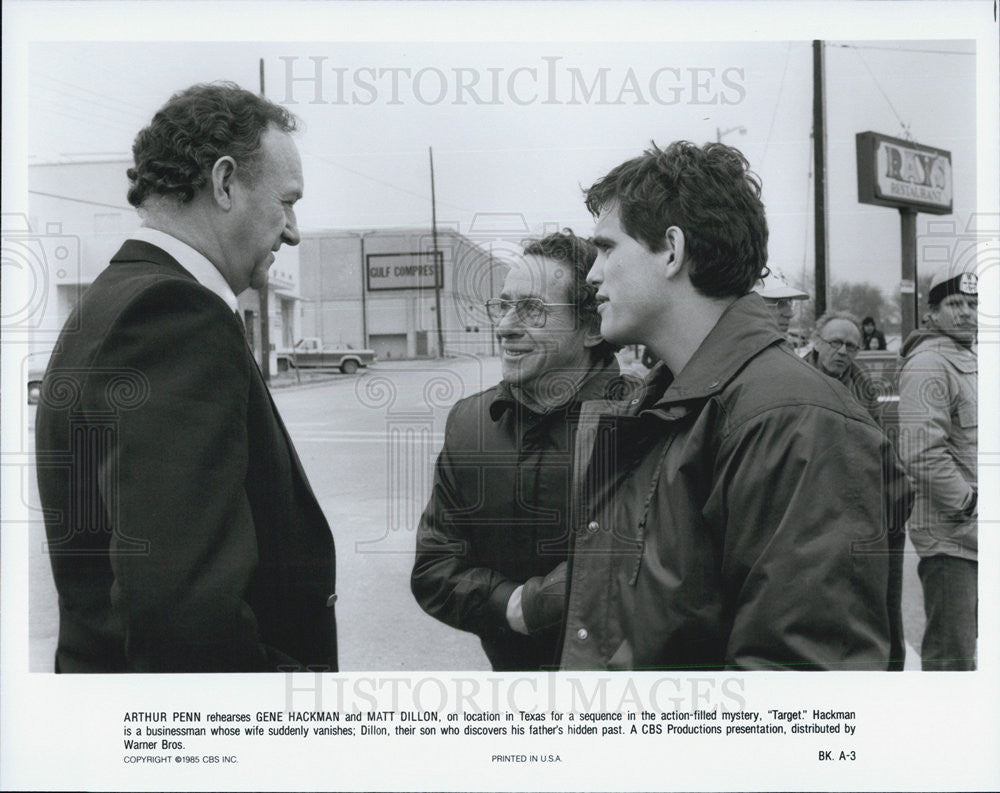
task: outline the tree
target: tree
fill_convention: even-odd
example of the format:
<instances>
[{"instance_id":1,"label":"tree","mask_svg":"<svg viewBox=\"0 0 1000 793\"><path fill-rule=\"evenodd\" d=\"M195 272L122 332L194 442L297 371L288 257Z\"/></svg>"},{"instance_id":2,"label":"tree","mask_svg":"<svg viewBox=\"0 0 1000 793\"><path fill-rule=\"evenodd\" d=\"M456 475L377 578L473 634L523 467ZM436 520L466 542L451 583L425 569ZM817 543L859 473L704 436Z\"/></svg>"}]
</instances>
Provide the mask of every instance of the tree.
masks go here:
<instances>
[{"instance_id":1,"label":"tree","mask_svg":"<svg viewBox=\"0 0 1000 793\"><path fill-rule=\"evenodd\" d=\"M922 319L928 310L928 306L927 302L929 291L930 283L934 275L933 271L918 275L916 289L917 287L917 327L921 327L925 324ZM896 297L897 310L901 310L903 296L900 292ZM911 297L907 294L907 298Z\"/></svg>"},{"instance_id":2,"label":"tree","mask_svg":"<svg viewBox=\"0 0 1000 793\"><path fill-rule=\"evenodd\" d=\"M868 316L874 317L877 327L884 331L898 332L900 318L898 301L889 301L878 286L867 282L838 281L831 284L829 293L828 306L830 310L847 311L855 315L859 321Z\"/></svg>"}]
</instances>

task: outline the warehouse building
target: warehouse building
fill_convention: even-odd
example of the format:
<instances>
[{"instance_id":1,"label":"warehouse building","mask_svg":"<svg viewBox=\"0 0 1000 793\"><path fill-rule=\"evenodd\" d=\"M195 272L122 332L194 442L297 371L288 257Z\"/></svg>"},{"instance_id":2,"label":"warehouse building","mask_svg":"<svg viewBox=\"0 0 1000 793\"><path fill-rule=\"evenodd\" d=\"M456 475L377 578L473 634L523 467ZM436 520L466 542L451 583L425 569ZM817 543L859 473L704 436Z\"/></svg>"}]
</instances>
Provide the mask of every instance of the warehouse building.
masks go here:
<instances>
[{"instance_id":1,"label":"warehouse building","mask_svg":"<svg viewBox=\"0 0 1000 793\"><path fill-rule=\"evenodd\" d=\"M497 347L482 303L499 292L506 269L504 262L487 248L450 229L442 229L435 238L430 229L392 228L380 229L306 232L299 247L300 304L302 336L319 338L327 345L374 349L380 360L428 357L459 354L491 355Z\"/></svg>"},{"instance_id":2,"label":"warehouse building","mask_svg":"<svg viewBox=\"0 0 1000 793\"><path fill-rule=\"evenodd\" d=\"M281 248L270 270L267 306L271 373L277 371L276 353L292 348L299 339L314 337L329 345L373 348L381 360L460 354L494 354L497 348L482 303L499 291L507 267L490 250L449 228L440 229L436 241L430 229L386 229L303 231L301 245ZM132 159L124 156L90 157L31 164L29 171L29 216L5 217L5 256L19 266L5 269L11 285L30 297L23 310L24 343L44 361L83 290L93 281L141 219L125 199L128 183L125 173ZM238 297L249 341L261 362L260 298L257 292L249 289Z\"/></svg>"}]
</instances>

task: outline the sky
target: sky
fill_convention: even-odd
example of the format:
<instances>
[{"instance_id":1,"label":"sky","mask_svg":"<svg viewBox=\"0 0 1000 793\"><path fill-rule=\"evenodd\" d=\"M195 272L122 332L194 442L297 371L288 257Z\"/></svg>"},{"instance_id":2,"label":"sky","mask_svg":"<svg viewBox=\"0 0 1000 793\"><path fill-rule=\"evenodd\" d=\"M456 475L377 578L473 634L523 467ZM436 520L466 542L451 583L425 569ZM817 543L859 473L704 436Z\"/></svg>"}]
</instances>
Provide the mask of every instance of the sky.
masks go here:
<instances>
[{"instance_id":1,"label":"sky","mask_svg":"<svg viewBox=\"0 0 1000 793\"><path fill-rule=\"evenodd\" d=\"M526 235L564 226L588 234L593 226L580 191L623 160L639 155L650 142L722 140L741 149L761 178L770 227L769 262L794 282L812 271L812 48L810 40L762 42L340 42L332 40L311 43L113 43L37 42L30 46L28 83L29 163L94 154L128 154L135 134L173 92L192 83L226 79L256 90L263 58L266 95L290 108L303 122L298 138L307 190L298 210L300 225L307 229L429 225L431 218L428 148L433 146L438 221L480 240L514 243ZM854 134L868 129L952 151L955 223L963 229L976 203L975 42L968 40L910 39L902 41L827 40L826 45L830 279L869 281L891 294L899 282L899 217L897 211L857 203ZM942 218L921 214L918 233Z\"/></svg>"}]
</instances>

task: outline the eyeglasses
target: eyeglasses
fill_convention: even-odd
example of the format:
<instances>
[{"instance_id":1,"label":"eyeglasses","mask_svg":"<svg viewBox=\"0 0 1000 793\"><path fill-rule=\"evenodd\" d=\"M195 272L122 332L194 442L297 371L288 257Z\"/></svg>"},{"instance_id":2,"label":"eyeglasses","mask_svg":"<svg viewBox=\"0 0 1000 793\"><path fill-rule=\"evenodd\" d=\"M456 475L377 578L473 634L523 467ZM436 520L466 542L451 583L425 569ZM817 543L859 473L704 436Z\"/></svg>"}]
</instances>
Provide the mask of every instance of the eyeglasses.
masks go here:
<instances>
[{"instance_id":1,"label":"eyeglasses","mask_svg":"<svg viewBox=\"0 0 1000 793\"><path fill-rule=\"evenodd\" d=\"M493 324L499 324L513 307L518 321L527 326L538 328L544 327L548 316L547 308L561 306L572 306L572 303L547 303L538 298L525 298L520 300L490 299L484 303L489 317Z\"/></svg>"},{"instance_id":2,"label":"eyeglasses","mask_svg":"<svg viewBox=\"0 0 1000 793\"><path fill-rule=\"evenodd\" d=\"M838 351L842 348L846 348L847 353L851 355L858 353L860 349L859 345L853 343L842 339L825 339L821 337L819 340L830 346L833 351Z\"/></svg>"}]
</instances>

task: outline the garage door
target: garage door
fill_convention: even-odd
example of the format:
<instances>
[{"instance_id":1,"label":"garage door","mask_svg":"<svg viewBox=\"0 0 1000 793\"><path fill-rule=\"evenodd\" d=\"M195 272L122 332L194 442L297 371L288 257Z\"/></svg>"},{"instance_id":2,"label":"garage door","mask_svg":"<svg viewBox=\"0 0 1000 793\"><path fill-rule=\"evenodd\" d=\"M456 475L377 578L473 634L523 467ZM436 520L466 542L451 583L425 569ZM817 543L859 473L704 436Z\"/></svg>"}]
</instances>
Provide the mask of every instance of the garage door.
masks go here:
<instances>
[{"instance_id":1,"label":"garage door","mask_svg":"<svg viewBox=\"0 0 1000 793\"><path fill-rule=\"evenodd\" d=\"M370 334L369 339L370 347L374 350L379 360L386 360L407 358L407 337L405 333L403 334Z\"/></svg>"}]
</instances>

